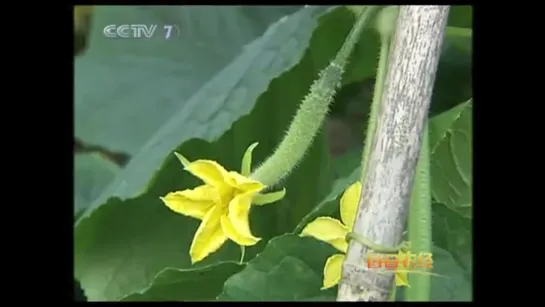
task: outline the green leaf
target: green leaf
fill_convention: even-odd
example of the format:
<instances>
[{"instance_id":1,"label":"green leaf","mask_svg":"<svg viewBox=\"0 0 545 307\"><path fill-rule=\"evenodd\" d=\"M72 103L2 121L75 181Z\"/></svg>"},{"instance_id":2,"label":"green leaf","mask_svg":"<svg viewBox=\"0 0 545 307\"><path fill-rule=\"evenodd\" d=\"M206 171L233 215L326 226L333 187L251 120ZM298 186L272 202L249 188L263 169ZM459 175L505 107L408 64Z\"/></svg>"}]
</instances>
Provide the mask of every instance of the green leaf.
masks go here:
<instances>
[{"instance_id":1,"label":"green leaf","mask_svg":"<svg viewBox=\"0 0 545 307\"><path fill-rule=\"evenodd\" d=\"M97 153L86 153L84 154L76 154L74 160L74 215L77 216L98 196L103 189L114 177L120 169L116 164L106 159L101 155Z\"/></svg>"},{"instance_id":2,"label":"green leaf","mask_svg":"<svg viewBox=\"0 0 545 307\"><path fill-rule=\"evenodd\" d=\"M434 245L432 249L433 254L433 267L432 272L438 275L432 275L431 290L430 301L438 301L442 302L447 301L472 301L472 284L471 271L464 268L459 265L449 252ZM405 301L405 287L398 287L396 293L396 301ZM409 272L409 285L411 282L411 275Z\"/></svg>"},{"instance_id":3,"label":"green leaf","mask_svg":"<svg viewBox=\"0 0 545 307\"><path fill-rule=\"evenodd\" d=\"M200 268L183 270L184 269L167 268L160 272L155 278L150 286L141 292L130 295L122 299L124 301L196 301L211 300L219 295L227 278L239 272L244 266L234 262L224 262L218 264Z\"/></svg>"},{"instance_id":4,"label":"green leaf","mask_svg":"<svg viewBox=\"0 0 545 307\"><path fill-rule=\"evenodd\" d=\"M449 251L462 267L469 271L472 271L472 249L473 245L472 238L472 220L458 215L443 204L437 203L433 203L432 210L432 221L433 219L432 227L433 241L437 246Z\"/></svg>"},{"instance_id":5,"label":"green leaf","mask_svg":"<svg viewBox=\"0 0 545 307\"><path fill-rule=\"evenodd\" d=\"M135 293L145 291L155 279L156 275L166 268L176 268L181 269L200 268L223 261L237 261L240 257L240 249L234 243L228 242L221 250L191 267L189 256L189 247L199 221L172 213L156 196L143 195L134 199L122 201L116 198L112 198L89 218L80 219L74 231L74 266L75 276L80 282L88 301L116 301Z\"/></svg>"},{"instance_id":6,"label":"green leaf","mask_svg":"<svg viewBox=\"0 0 545 307\"><path fill-rule=\"evenodd\" d=\"M439 274L441 276L432 276L431 301L472 301L472 291L471 274L457 264L457 263L450 253L440 248L434 247L432 251L433 253L433 273Z\"/></svg>"},{"instance_id":7,"label":"green leaf","mask_svg":"<svg viewBox=\"0 0 545 307\"><path fill-rule=\"evenodd\" d=\"M327 244L311 238L302 238L292 234L288 234L271 240L263 252L247 264L243 270L232 276L226 281L224 289L218 300L227 301L300 301L333 300L336 296L336 288L321 291L323 276L322 272L327 258L335 254L335 250ZM435 246L433 250L433 273L440 275L433 277L431 296L432 301L470 301L472 296L471 276L467 271L460 267L448 252Z\"/></svg>"},{"instance_id":8,"label":"green leaf","mask_svg":"<svg viewBox=\"0 0 545 307\"><path fill-rule=\"evenodd\" d=\"M195 92L246 48L255 49L252 57L256 56L256 45L244 46L264 33L269 25L284 16L292 13L300 7L260 7L238 6L213 7L201 6L150 6L146 7L130 6L95 6L88 42L89 49L75 61L75 136L87 143L102 146L110 150L135 155L173 115L183 114L194 116L194 120L185 120L188 124L178 128L186 133L207 128L201 125L212 118L225 124L230 116L222 115L223 100L227 97L219 96L217 90L199 99L191 99ZM136 39L106 38L102 30L109 24L144 24L158 26L152 39ZM256 69L266 70L274 61L271 55L260 54L270 59L256 65ZM247 65L240 65L232 73L233 86ZM174 25L171 39L164 39L164 25ZM244 99L244 92L243 88L232 93L234 99ZM207 108L194 108L195 103L201 104L206 101ZM290 48L297 47L297 42L283 50L289 54ZM251 63L253 59L249 58L244 62Z\"/></svg>"},{"instance_id":9,"label":"green leaf","mask_svg":"<svg viewBox=\"0 0 545 307\"><path fill-rule=\"evenodd\" d=\"M241 272L232 276L226 281L223 292L217 299L223 301L314 301L323 299L330 300L336 296L335 290L331 289L321 291L323 276L322 272L327 258L334 254L335 250L327 244L311 238L302 238L292 234L287 234L271 240L263 252L249 262Z\"/></svg>"},{"instance_id":10,"label":"green leaf","mask_svg":"<svg viewBox=\"0 0 545 307\"><path fill-rule=\"evenodd\" d=\"M472 102L472 98L447 112L440 114L429 121L431 157L432 196L436 201L444 204L450 209L467 218L472 218Z\"/></svg>"},{"instance_id":11,"label":"green leaf","mask_svg":"<svg viewBox=\"0 0 545 307\"><path fill-rule=\"evenodd\" d=\"M268 87L271 80L292 67L300 61L309 42L311 35L317 24L317 18L325 11L324 7L307 7L273 24L264 35L245 47L244 52L202 87L175 112L171 110L169 119L156 131L143 148L104 191L85 214L105 202L108 197L115 196L126 198L134 196L145 191L146 184L162 163L166 155L183 142L193 137L211 141L215 140L220 136L241 116L251 111L257 99ZM313 71L304 71L305 76L297 75L305 82L314 78ZM271 103L277 103L285 97L276 95ZM285 122L271 122L266 125L285 125ZM296 91L307 91L308 87L296 87ZM298 96L297 100L289 100L294 104L302 98ZM279 91L286 92L285 88Z\"/></svg>"}]
</instances>

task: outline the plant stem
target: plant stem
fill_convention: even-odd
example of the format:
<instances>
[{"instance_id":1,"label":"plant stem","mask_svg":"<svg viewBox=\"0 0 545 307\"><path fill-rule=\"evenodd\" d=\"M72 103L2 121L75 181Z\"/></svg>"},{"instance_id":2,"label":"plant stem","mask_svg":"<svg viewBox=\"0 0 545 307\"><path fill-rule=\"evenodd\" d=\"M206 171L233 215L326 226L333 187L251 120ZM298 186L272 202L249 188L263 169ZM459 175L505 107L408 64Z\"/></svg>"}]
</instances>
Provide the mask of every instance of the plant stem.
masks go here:
<instances>
[{"instance_id":1,"label":"plant stem","mask_svg":"<svg viewBox=\"0 0 545 307\"><path fill-rule=\"evenodd\" d=\"M312 144L321 127L337 89L340 85L346 63L354 47L359 40L364 27L377 7L371 6L363 10L341 48L334 59L325 69L320 72L319 77L312 85L309 92L302 102L284 138L275 151L264 163L253 172L250 177L268 186L274 186L292 171L304 156L307 150Z\"/></svg>"},{"instance_id":2,"label":"plant stem","mask_svg":"<svg viewBox=\"0 0 545 307\"><path fill-rule=\"evenodd\" d=\"M426 123L423 135L419 160L418 160L411 197L408 226L409 232L409 240L411 243L411 252L415 254L431 252L431 204L430 181L430 156L427 123ZM410 287L405 290L405 297L406 301L428 301L430 297L431 279L430 274L409 274L408 279ZM429 272L424 268L417 268L416 270L424 272Z\"/></svg>"},{"instance_id":3,"label":"plant stem","mask_svg":"<svg viewBox=\"0 0 545 307\"><path fill-rule=\"evenodd\" d=\"M392 284L392 289L390 293L389 301L393 302L396 301L396 293L397 287L394 282L393 286Z\"/></svg>"},{"instance_id":4,"label":"plant stem","mask_svg":"<svg viewBox=\"0 0 545 307\"><path fill-rule=\"evenodd\" d=\"M240 246L241 248L241 255L239 263L242 264L244 264L245 250L245 246Z\"/></svg>"}]
</instances>

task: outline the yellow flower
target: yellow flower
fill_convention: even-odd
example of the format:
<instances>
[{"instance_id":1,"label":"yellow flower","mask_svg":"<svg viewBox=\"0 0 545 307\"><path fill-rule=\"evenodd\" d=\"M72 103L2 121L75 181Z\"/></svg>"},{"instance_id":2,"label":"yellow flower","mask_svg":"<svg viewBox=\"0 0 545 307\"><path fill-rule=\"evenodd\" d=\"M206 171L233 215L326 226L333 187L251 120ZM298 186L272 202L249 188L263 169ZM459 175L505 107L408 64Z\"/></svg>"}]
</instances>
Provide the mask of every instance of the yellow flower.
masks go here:
<instances>
[{"instance_id":1,"label":"yellow flower","mask_svg":"<svg viewBox=\"0 0 545 307\"><path fill-rule=\"evenodd\" d=\"M361 192L361 182L356 182L346 189L340 201L340 213L342 222L336 219L328 217L319 217L305 227L302 231L301 236L309 236L329 244L339 250L343 254L335 254L327 259L324 269L323 289L331 288L340 282L342 266L348 246L346 239L347 234L352 231L353 226L358 203ZM397 286L407 285L407 272L400 272L396 274L395 280Z\"/></svg>"},{"instance_id":2,"label":"yellow flower","mask_svg":"<svg viewBox=\"0 0 545 307\"><path fill-rule=\"evenodd\" d=\"M398 287L405 286L409 287L407 274L409 268L404 268L404 270L397 270L395 276L395 283ZM399 262L403 262L404 258L409 258L410 260L411 253L409 252L405 252L401 250L398 251L398 256L397 258Z\"/></svg>"},{"instance_id":3,"label":"yellow flower","mask_svg":"<svg viewBox=\"0 0 545 307\"><path fill-rule=\"evenodd\" d=\"M262 205L280 200L285 194L285 189L277 192L265 194L259 194L265 187L262 183L248 178L251 162L251 153L258 143L254 143L247 150L243 158L241 174L233 171L227 171L215 161L207 160L198 160L190 162L182 156L176 153L186 170L202 180L204 184L193 189L172 192L161 198L167 207L175 212L198 219L202 221L195 234L189 251L192 263L198 262L217 250L229 239L241 246L253 246L261 239L252 234L249 225L249 215L251 204Z\"/></svg>"}]
</instances>

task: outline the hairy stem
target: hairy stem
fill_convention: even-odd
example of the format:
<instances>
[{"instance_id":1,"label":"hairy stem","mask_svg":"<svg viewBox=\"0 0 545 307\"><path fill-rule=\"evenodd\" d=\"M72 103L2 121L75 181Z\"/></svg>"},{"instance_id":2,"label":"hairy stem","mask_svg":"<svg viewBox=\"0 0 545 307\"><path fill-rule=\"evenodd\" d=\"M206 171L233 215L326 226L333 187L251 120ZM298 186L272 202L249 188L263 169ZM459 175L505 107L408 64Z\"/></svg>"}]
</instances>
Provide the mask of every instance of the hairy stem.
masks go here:
<instances>
[{"instance_id":1,"label":"hairy stem","mask_svg":"<svg viewBox=\"0 0 545 307\"><path fill-rule=\"evenodd\" d=\"M360 37L365 24L369 21L372 14L375 10L375 7L368 7L359 15L355 24L335 58L324 70L320 72L319 78L312 85L309 92L302 102L284 138L275 151L266 161L251 174L251 178L261 182L267 186L272 186L276 184L289 174L293 170L303 157L308 149L312 144L321 127L337 89L341 82L342 76L347 60Z\"/></svg>"},{"instance_id":2,"label":"hairy stem","mask_svg":"<svg viewBox=\"0 0 545 307\"><path fill-rule=\"evenodd\" d=\"M431 211L430 176L430 156L427 126L424 130L421 148L412 190L411 200L409 210L409 219L408 223L409 239L411 243L411 252L417 254L431 252ZM430 297L431 279L430 274L408 274L408 280L410 287L406 289L405 294L406 301L428 301ZM429 271L424 268L416 268L415 270L425 272Z\"/></svg>"}]
</instances>

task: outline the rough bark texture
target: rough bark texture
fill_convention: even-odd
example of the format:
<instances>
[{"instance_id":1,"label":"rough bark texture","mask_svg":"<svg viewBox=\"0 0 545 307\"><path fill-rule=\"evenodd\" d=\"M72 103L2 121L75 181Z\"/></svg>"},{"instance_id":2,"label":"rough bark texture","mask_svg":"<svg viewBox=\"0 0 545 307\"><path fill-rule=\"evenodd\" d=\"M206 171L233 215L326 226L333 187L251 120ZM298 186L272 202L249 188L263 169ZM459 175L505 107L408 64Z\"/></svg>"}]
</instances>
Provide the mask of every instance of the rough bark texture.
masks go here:
<instances>
[{"instance_id":1,"label":"rough bark texture","mask_svg":"<svg viewBox=\"0 0 545 307\"><path fill-rule=\"evenodd\" d=\"M360 199L353 231L377 244L394 247L400 243L407 217L414 174L419 154L423 128L427 121L427 116L449 9L449 6L401 6L397 23L396 32L392 44L387 78L368 164L368 171L362 195ZM393 275L375 269L367 270L366 258L367 247L353 240L349 244L338 292L338 301L387 301L392 287Z\"/></svg>"}]
</instances>

